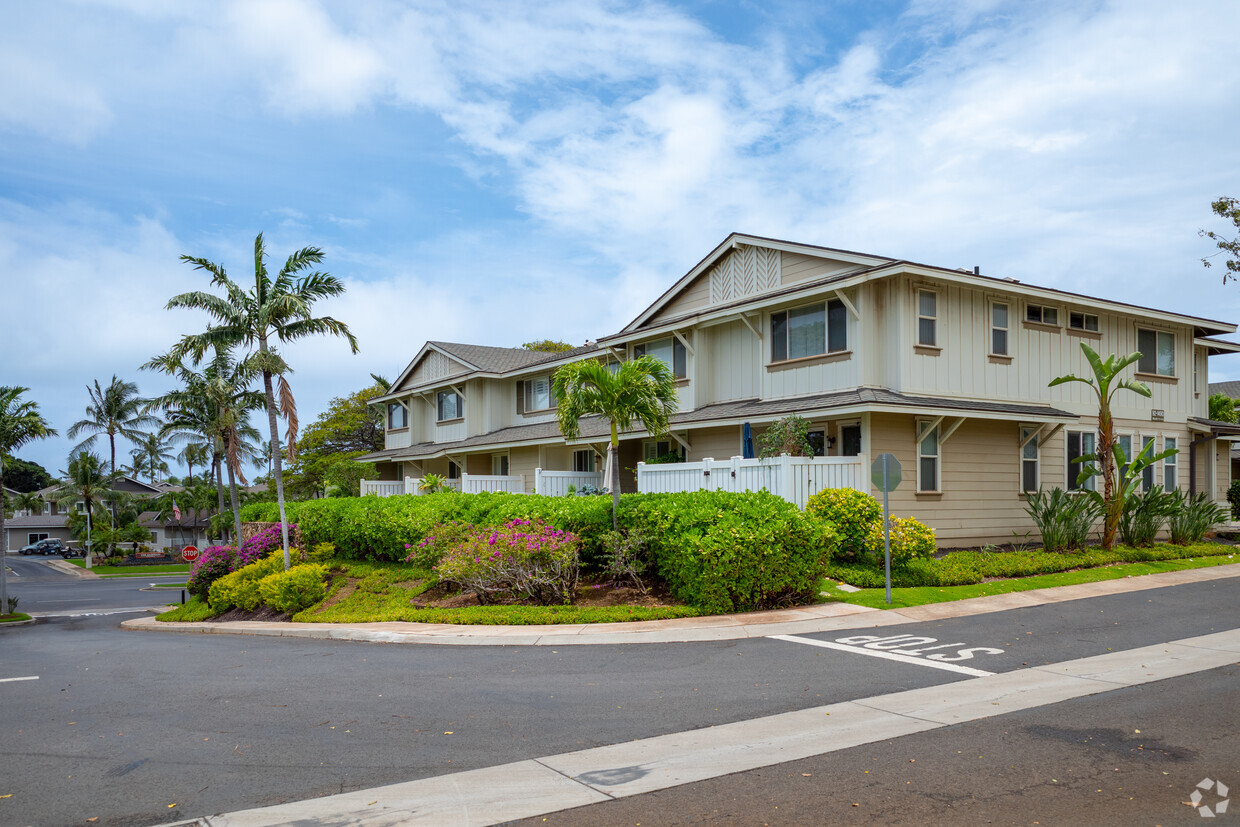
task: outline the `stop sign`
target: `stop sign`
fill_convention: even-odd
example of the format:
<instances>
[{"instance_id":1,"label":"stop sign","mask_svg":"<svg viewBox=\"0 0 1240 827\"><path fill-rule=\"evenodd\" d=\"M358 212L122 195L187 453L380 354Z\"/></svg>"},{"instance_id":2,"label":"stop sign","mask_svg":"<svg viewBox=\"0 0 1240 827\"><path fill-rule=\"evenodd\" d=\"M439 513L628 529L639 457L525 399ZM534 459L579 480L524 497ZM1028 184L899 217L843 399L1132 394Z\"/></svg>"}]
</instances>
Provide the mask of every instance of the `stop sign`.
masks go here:
<instances>
[{"instance_id":1,"label":"stop sign","mask_svg":"<svg viewBox=\"0 0 1240 827\"><path fill-rule=\"evenodd\" d=\"M193 562L199 557L199 550L194 546L190 545L184 547L181 552L181 555L186 562Z\"/></svg>"}]
</instances>

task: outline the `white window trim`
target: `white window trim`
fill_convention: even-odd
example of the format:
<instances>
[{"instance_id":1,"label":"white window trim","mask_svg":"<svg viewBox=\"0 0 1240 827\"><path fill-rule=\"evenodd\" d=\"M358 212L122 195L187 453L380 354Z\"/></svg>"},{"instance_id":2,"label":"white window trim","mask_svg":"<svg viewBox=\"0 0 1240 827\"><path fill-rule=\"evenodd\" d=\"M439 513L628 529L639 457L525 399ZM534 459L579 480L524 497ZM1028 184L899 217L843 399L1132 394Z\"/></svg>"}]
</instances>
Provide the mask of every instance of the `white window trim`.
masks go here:
<instances>
[{"instance_id":1,"label":"white window trim","mask_svg":"<svg viewBox=\"0 0 1240 827\"><path fill-rule=\"evenodd\" d=\"M941 319L940 290L923 286L919 286L915 288L914 305L917 321L914 340L917 347L940 347L938 333L940 327L938 323ZM931 316L926 316L921 313L921 293L929 293L935 296L935 314ZM921 323L922 319L931 320L934 324L934 333L933 342L925 343L921 341Z\"/></svg>"},{"instance_id":2,"label":"white window trim","mask_svg":"<svg viewBox=\"0 0 1240 827\"><path fill-rule=\"evenodd\" d=\"M989 355L1007 358L1012 356L1011 315L1011 303L1003 300L992 300L987 304L990 316L990 333L988 345ZM1007 324L1002 327L995 324L994 315L994 308L1000 304L1007 310ZM1004 330L1006 350L1001 353L994 351L994 333L999 330Z\"/></svg>"},{"instance_id":3,"label":"white window trim","mask_svg":"<svg viewBox=\"0 0 1240 827\"><path fill-rule=\"evenodd\" d=\"M1140 350L1140 338L1143 331L1155 334L1154 371L1142 371L1139 360L1136 366L1137 372L1144 375L1174 378L1178 377L1177 362L1178 335L1176 331L1138 325L1136 329L1137 343L1137 350ZM1158 338L1162 335L1171 336L1172 373L1161 373L1158 369ZM1143 357L1148 356L1142 351Z\"/></svg>"},{"instance_id":4,"label":"white window trim","mask_svg":"<svg viewBox=\"0 0 1240 827\"><path fill-rule=\"evenodd\" d=\"M1060 316L1060 312L1061 308L1055 305L1051 305L1031 302L1025 302L1025 308L1024 321L1031 324L1040 324L1052 327L1061 327ZM1044 321L1045 313L1048 309L1055 312L1056 322L1048 322ZM1033 308L1039 308L1039 320L1033 320L1029 319L1029 311Z\"/></svg>"},{"instance_id":5,"label":"white window trim","mask_svg":"<svg viewBox=\"0 0 1240 827\"><path fill-rule=\"evenodd\" d=\"M1160 484L1159 477L1160 467L1160 463L1155 463L1142 470L1142 480L1138 487L1141 493L1145 493ZM1144 450L1147 440L1151 445L1151 456L1156 455L1158 448L1158 435L1154 434L1140 434L1138 437L1139 447L1135 450L1139 454ZM1145 486L1144 476L1148 471L1151 481L1148 490Z\"/></svg>"},{"instance_id":6,"label":"white window trim","mask_svg":"<svg viewBox=\"0 0 1240 827\"><path fill-rule=\"evenodd\" d=\"M1101 333L1101 324L1100 315L1093 313L1089 313L1082 310L1074 310L1068 309L1068 328L1074 330L1082 331L1088 333ZM1082 315L1082 326L1077 326L1072 324L1072 314ZM1091 330L1087 325L1087 320L1092 317L1096 323L1096 328Z\"/></svg>"},{"instance_id":7,"label":"white window trim","mask_svg":"<svg viewBox=\"0 0 1240 827\"><path fill-rule=\"evenodd\" d=\"M930 429L925 428L935 420L927 419L917 419L915 427L915 444L917 458L916 481L916 494L933 494L942 492L942 468L941 423ZM933 488L924 488L922 482L922 458L933 458L935 462L935 476ZM922 453L923 440L932 432L936 433L936 454L928 455Z\"/></svg>"},{"instance_id":8,"label":"white window trim","mask_svg":"<svg viewBox=\"0 0 1240 827\"><path fill-rule=\"evenodd\" d=\"M768 314L768 328L771 332L771 343L767 350L768 364L777 365L804 359L815 359L850 352L849 340L852 335L851 322L847 303L835 297L826 297L819 301L810 302L774 310ZM788 343L785 337L785 359L780 360L774 359L774 316L782 314L786 317L789 313L806 308L814 307L821 304L824 317L823 352L797 357L787 357ZM832 301L844 307L844 347L836 350L830 350L831 335L830 312Z\"/></svg>"},{"instance_id":9,"label":"white window trim","mask_svg":"<svg viewBox=\"0 0 1240 827\"><path fill-rule=\"evenodd\" d=\"M589 466L588 472L596 472L595 450L587 448L588 449L577 449L573 451L572 458L574 472L577 472L578 460L579 455L588 455L587 461L583 463Z\"/></svg>"},{"instance_id":10,"label":"white window trim","mask_svg":"<svg viewBox=\"0 0 1240 827\"><path fill-rule=\"evenodd\" d=\"M437 417L436 422L441 423L454 422L464 418L464 400L458 392L451 390L445 391L436 391L436 413ZM441 410L440 397L449 394L455 396L457 400L458 413L455 416L446 418L440 418L440 414Z\"/></svg>"},{"instance_id":11,"label":"white window trim","mask_svg":"<svg viewBox=\"0 0 1240 827\"><path fill-rule=\"evenodd\" d=\"M1165 491L1171 491L1179 488L1179 472L1178 453L1162 459L1162 467L1161 482ZM1163 435L1163 451L1168 450L1167 440L1169 439L1175 442L1173 448L1180 449L1180 442L1179 437L1171 437ZM1174 476L1171 486L1167 486L1167 472L1169 469Z\"/></svg>"},{"instance_id":12,"label":"white window trim","mask_svg":"<svg viewBox=\"0 0 1240 827\"><path fill-rule=\"evenodd\" d=\"M398 401L388 403L387 416L387 420L388 430L401 430L409 427L410 412L408 407L405 403ZM393 405L398 405L404 413L404 424L395 426L391 424L392 422Z\"/></svg>"},{"instance_id":13,"label":"white window trim","mask_svg":"<svg viewBox=\"0 0 1240 827\"><path fill-rule=\"evenodd\" d=\"M523 408L523 412L528 414L535 413L544 413L556 410L557 407L554 394L554 390L551 375L538 376L528 379L520 380L524 383L523 393L524 401ZM548 406L541 408L529 408L529 402L531 397L530 390L533 383L546 378L548 390Z\"/></svg>"},{"instance_id":14,"label":"white window trim","mask_svg":"<svg viewBox=\"0 0 1240 827\"><path fill-rule=\"evenodd\" d=\"M491 471L493 476L507 476L511 475L511 462L510 453L506 451L491 454ZM508 467L506 473L501 473L496 469L497 461L503 460Z\"/></svg>"},{"instance_id":15,"label":"white window trim","mask_svg":"<svg viewBox=\"0 0 1240 827\"><path fill-rule=\"evenodd\" d=\"M1018 487L1021 494L1036 492L1041 490L1041 445L1037 435L1040 426L1021 423L1018 427ZM1025 480L1024 473L1026 463L1034 463L1034 488L1026 488L1024 484ZM1032 458L1025 457L1025 450L1032 444L1037 455ZM1032 437L1029 443L1020 447L1027 437Z\"/></svg>"},{"instance_id":16,"label":"white window trim","mask_svg":"<svg viewBox=\"0 0 1240 827\"><path fill-rule=\"evenodd\" d=\"M1070 462L1068 446L1068 434L1077 434L1083 437L1087 435L1093 438L1096 447L1087 452L1082 444L1081 455L1097 454L1097 430L1074 430L1065 432L1064 443L1065 489L1074 494L1086 491L1097 491L1098 475L1090 477L1075 489L1071 488L1072 483L1080 473L1090 467L1098 467L1098 462Z\"/></svg>"}]
</instances>

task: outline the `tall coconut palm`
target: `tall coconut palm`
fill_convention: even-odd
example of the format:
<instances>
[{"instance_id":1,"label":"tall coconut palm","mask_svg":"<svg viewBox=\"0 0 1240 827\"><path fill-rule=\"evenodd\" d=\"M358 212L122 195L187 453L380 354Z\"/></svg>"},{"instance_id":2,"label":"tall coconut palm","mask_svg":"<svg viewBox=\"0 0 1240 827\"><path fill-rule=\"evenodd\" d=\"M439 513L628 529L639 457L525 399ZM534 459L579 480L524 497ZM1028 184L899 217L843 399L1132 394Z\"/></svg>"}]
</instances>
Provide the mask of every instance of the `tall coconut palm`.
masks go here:
<instances>
[{"instance_id":1,"label":"tall coconut palm","mask_svg":"<svg viewBox=\"0 0 1240 827\"><path fill-rule=\"evenodd\" d=\"M4 472L4 463L17 449L34 440L57 436L56 432L41 414L37 403L22 398L29 388L17 386L0 386L0 492L3 492ZM7 534L4 523L4 509L0 507L0 614L9 613L7 590L6 563L8 549Z\"/></svg>"},{"instance_id":2,"label":"tall coconut palm","mask_svg":"<svg viewBox=\"0 0 1240 827\"><path fill-rule=\"evenodd\" d=\"M105 502L118 499L119 493L113 487L117 477L116 473L106 469L104 462L98 455L88 451L77 451L71 455L67 470L63 474L58 492L58 505L63 512L74 513L78 503L83 504L80 513L86 514L93 521L105 516L111 522L111 512L105 509Z\"/></svg>"},{"instance_id":3,"label":"tall coconut palm","mask_svg":"<svg viewBox=\"0 0 1240 827\"><path fill-rule=\"evenodd\" d=\"M162 433L175 441L195 442L205 439L213 454L213 469L216 479L220 513L224 510L221 466L227 467L234 526L234 541L240 542L239 503L236 488L237 479L246 484L241 464L255 453L252 443L259 435L249 423L249 413L262 407L264 402L262 393L247 389L258 373L247 363L234 361L226 351L217 351L214 357L200 372L184 365L181 358L171 353L153 359L142 367L160 370L175 376L184 386L152 401L153 406L165 411L168 421Z\"/></svg>"},{"instance_id":4,"label":"tall coconut palm","mask_svg":"<svg viewBox=\"0 0 1240 827\"><path fill-rule=\"evenodd\" d=\"M43 513L43 504L44 502L37 492L28 492L24 493L20 493L12 500L11 505L17 510L26 512L29 515L38 515Z\"/></svg>"},{"instance_id":5,"label":"tall coconut palm","mask_svg":"<svg viewBox=\"0 0 1240 827\"><path fill-rule=\"evenodd\" d=\"M195 466L204 467L210 455L209 445L204 441L186 441L181 451L177 454L176 459L186 465L187 471L185 488L194 484L194 478L193 471Z\"/></svg>"},{"instance_id":6,"label":"tall coconut palm","mask_svg":"<svg viewBox=\"0 0 1240 827\"><path fill-rule=\"evenodd\" d=\"M556 371L553 386L558 405L557 414L560 430L567 440L575 439L579 434L581 417L599 415L610 422L609 467L613 473L607 483L613 498L613 529L617 528L620 485L618 454L619 432L629 430L636 420L653 436L664 435L677 408L676 378L667 364L651 356L642 356L613 368L594 360L568 363Z\"/></svg>"},{"instance_id":7,"label":"tall coconut palm","mask_svg":"<svg viewBox=\"0 0 1240 827\"><path fill-rule=\"evenodd\" d=\"M282 534L285 568L290 568L288 534L284 499L282 461L274 381L280 383L280 412L288 423L288 446L290 457L296 453L296 407L286 375L291 369L272 345L274 341L285 343L325 333L346 338L354 354L358 349L356 339L345 324L329 316L313 317L314 302L344 293L345 285L325 272L306 272L323 261L323 252L310 246L291 254L273 280L267 272L265 243L260 232L254 243L254 288L248 293L229 278L224 268L203 258L181 256L183 260L211 274L213 287L223 287L225 297L203 292L184 293L169 300L168 309L180 307L204 310L217 322L202 333L184 337L173 351L200 357L209 349L240 347L252 349L245 361L262 373Z\"/></svg>"},{"instance_id":8,"label":"tall coconut palm","mask_svg":"<svg viewBox=\"0 0 1240 827\"><path fill-rule=\"evenodd\" d=\"M152 433L144 436L140 442L138 452L142 454L152 484L159 481L159 473L168 471L167 460L173 458L168 441L164 439L160 433Z\"/></svg>"},{"instance_id":9,"label":"tall coconut palm","mask_svg":"<svg viewBox=\"0 0 1240 827\"><path fill-rule=\"evenodd\" d=\"M73 424L67 431L69 439L76 439L82 432L91 434L74 448L74 452L93 447L100 434L107 434L110 450L110 471L116 471L116 439L118 435L136 443L141 441L145 435L143 429L159 427L159 421L147 413L146 402L139 397L136 383L121 381L114 375L110 384L104 389L96 379L92 386L87 386L90 402L85 411L87 417Z\"/></svg>"}]
</instances>

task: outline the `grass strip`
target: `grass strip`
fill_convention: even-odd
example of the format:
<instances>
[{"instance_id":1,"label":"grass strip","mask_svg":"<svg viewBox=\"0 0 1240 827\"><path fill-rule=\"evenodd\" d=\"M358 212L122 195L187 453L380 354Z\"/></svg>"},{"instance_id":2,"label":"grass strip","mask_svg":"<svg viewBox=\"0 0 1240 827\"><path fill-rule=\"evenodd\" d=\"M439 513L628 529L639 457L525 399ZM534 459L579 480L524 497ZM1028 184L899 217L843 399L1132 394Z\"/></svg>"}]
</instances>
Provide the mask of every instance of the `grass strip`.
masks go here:
<instances>
[{"instance_id":1,"label":"grass strip","mask_svg":"<svg viewBox=\"0 0 1240 827\"><path fill-rule=\"evenodd\" d=\"M93 566L90 570L102 577L111 576L144 576L148 574L163 573L183 573L188 574L190 570L190 564L168 564L164 565L134 566L130 565L101 565ZM64 561L85 569L85 561L78 559L72 559Z\"/></svg>"},{"instance_id":2,"label":"grass strip","mask_svg":"<svg viewBox=\"0 0 1240 827\"><path fill-rule=\"evenodd\" d=\"M1166 572L1234 564L1236 560L1230 557L1211 556L1207 557L1119 564L1102 567L965 585L939 587L935 586L892 588L892 604L885 603L885 589L875 588L849 593L839 591L831 580L824 583L824 591L830 591L830 602L841 602L881 609L908 607L1060 586L1088 583Z\"/></svg>"},{"instance_id":3,"label":"grass strip","mask_svg":"<svg viewBox=\"0 0 1240 827\"><path fill-rule=\"evenodd\" d=\"M193 596L186 603L171 610L155 616L157 621L170 622L191 622L202 621L214 615L207 603L199 598Z\"/></svg>"},{"instance_id":4,"label":"grass strip","mask_svg":"<svg viewBox=\"0 0 1240 827\"><path fill-rule=\"evenodd\" d=\"M7 623L25 621L32 619L30 615L23 613L18 612L10 614L0 615L0 623Z\"/></svg>"}]
</instances>

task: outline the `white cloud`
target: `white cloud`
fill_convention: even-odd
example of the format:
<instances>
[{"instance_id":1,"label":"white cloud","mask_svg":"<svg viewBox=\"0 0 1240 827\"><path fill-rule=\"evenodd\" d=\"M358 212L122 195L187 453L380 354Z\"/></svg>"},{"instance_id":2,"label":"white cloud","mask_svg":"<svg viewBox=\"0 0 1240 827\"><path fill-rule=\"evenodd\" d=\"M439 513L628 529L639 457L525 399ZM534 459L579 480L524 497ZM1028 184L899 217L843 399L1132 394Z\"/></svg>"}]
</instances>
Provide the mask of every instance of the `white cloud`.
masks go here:
<instances>
[{"instance_id":1,"label":"white cloud","mask_svg":"<svg viewBox=\"0 0 1240 827\"><path fill-rule=\"evenodd\" d=\"M51 61L37 56L14 44L6 44L0 51L0 130L30 132L53 140L82 145L97 135L112 120L112 114L97 86L82 75L72 75Z\"/></svg>"}]
</instances>

